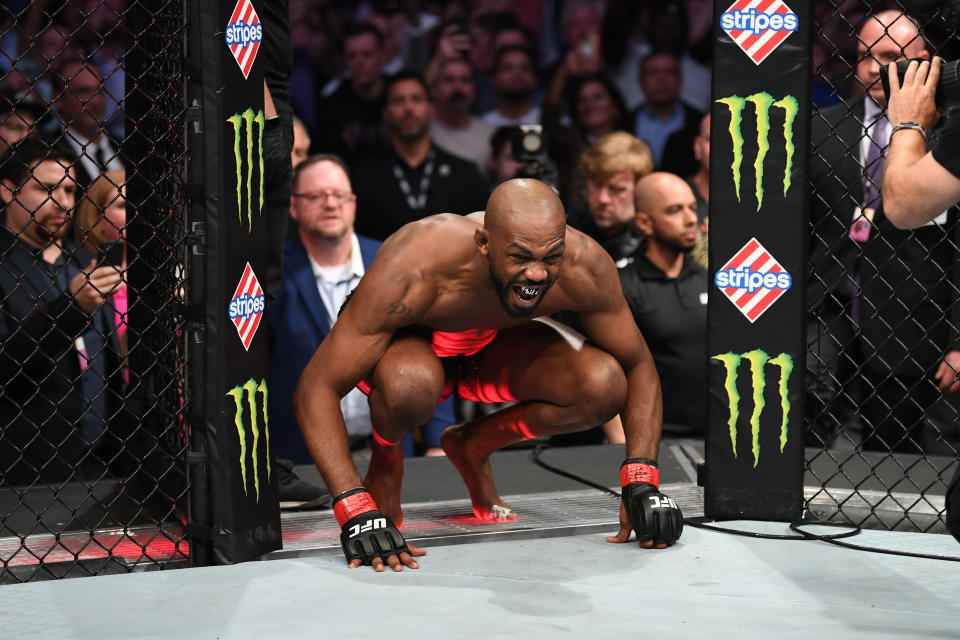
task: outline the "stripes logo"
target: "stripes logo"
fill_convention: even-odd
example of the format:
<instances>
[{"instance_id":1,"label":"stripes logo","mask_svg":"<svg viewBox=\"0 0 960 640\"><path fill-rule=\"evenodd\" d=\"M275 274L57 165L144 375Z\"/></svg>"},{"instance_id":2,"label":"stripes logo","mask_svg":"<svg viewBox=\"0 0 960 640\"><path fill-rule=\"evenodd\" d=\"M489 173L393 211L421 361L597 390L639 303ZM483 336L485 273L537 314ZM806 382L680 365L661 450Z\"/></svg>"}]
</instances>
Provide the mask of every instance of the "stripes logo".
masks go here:
<instances>
[{"instance_id":1,"label":"stripes logo","mask_svg":"<svg viewBox=\"0 0 960 640\"><path fill-rule=\"evenodd\" d=\"M238 0L225 31L225 41L245 78L248 78L262 40L262 27L257 14L250 0Z\"/></svg>"},{"instance_id":2,"label":"stripes logo","mask_svg":"<svg viewBox=\"0 0 960 640\"><path fill-rule=\"evenodd\" d=\"M229 304L228 313L238 332L239 337L245 349L248 350L260 324L265 307L265 296L256 276L248 261L244 270L243 275Z\"/></svg>"},{"instance_id":3,"label":"stripes logo","mask_svg":"<svg viewBox=\"0 0 960 640\"><path fill-rule=\"evenodd\" d=\"M737 0L721 15L721 27L757 66L780 45L788 36L798 28L798 17L782 0Z\"/></svg>"},{"instance_id":4,"label":"stripes logo","mask_svg":"<svg viewBox=\"0 0 960 640\"><path fill-rule=\"evenodd\" d=\"M714 282L751 323L755 322L765 311L792 286L792 277L754 237L715 274Z\"/></svg>"}]
</instances>

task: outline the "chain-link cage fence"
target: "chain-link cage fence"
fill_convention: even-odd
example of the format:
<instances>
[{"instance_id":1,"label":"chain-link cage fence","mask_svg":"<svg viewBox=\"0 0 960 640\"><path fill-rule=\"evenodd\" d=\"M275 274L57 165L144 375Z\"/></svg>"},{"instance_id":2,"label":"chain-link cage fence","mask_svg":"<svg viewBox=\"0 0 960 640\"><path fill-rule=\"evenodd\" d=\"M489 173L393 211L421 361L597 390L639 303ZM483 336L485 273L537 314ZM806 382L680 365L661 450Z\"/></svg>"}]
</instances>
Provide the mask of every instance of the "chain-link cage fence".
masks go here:
<instances>
[{"instance_id":1,"label":"chain-link cage fence","mask_svg":"<svg viewBox=\"0 0 960 640\"><path fill-rule=\"evenodd\" d=\"M811 123L810 200L806 404L808 485L807 506L817 516L871 527L920 531L944 530L944 492L956 466L958 443L957 397L941 390L955 381L960 364L960 214L955 206L928 225L912 231L897 230L884 216L880 192L883 161L891 130L885 115L880 66L901 58L937 55L951 61L960 55L960 11L956 2L903 1L882 4L857 1L817 1L813 49L814 110Z\"/></svg>"},{"instance_id":2,"label":"chain-link cage fence","mask_svg":"<svg viewBox=\"0 0 960 640\"><path fill-rule=\"evenodd\" d=\"M4 217L0 237L0 583L183 564L190 556L183 529L187 490L184 469L187 447L186 327L182 316L189 293L185 241L185 5L181 1L69 0L13 0L0 7L0 187Z\"/></svg>"}]
</instances>

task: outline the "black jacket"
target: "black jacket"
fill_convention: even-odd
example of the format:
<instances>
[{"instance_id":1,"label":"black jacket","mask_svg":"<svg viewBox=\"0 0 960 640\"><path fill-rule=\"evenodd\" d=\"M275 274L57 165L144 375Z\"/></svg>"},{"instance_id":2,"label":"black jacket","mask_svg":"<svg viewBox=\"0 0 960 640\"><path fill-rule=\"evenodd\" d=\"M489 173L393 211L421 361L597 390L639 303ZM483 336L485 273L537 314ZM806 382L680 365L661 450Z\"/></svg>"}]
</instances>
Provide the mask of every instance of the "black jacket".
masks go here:
<instances>
[{"instance_id":1,"label":"black jacket","mask_svg":"<svg viewBox=\"0 0 960 640\"><path fill-rule=\"evenodd\" d=\"M107 388L101 408L105 422L119 411L123 384L123 366L116 338L112 307L105 305L90 315L72 304L66 292L68 283L94 257L89 252L67 243L63 259L51 266L41 258L40 251L19 241L4 227L0 227L0 294L2 301L0 320L0 484L23 484L38 477L49 481L64 480L88 448L80 437L84 414L88 411L76 342L78 337L85 337L91 359L91 371L104 371ZM92 348L98 342L105 347Z\"/></svg>"},{"instance_id":2,"label":"black jacket","mask_svg":"<svg viewBox=\"0 0 960 640\"><path fill-rule=\"evenodd\" d=\"M382 241L406 224L430 215L445 213L467 214L484 209L488 194L488 186L473 163L456 157L433 145L434 167L429 182L425 206L422 210L416 211L410 207L394 173L393 166L400 166L407 174L407 181L413 190L417 191L426 164L410 169L392 150L363 159L351 168L353 191L357 194L356 233Z\"/></svg>"},{"instance_id":3,"label":"black jacket","mask_svg":"<svg viewBox=\"0 0 960 640\"><path fill-rule=\"evenodd\" d=\"M611 236L602 235L593 220L589 213L576 212L570 215L567 221L570 226L586 234L598 243L613 259L617 264L633 255L640 247L644 238L643 233L633 222L629 222L622 230Z\"/></svg>"},{"instance_id":4,"label":"black jacket","mask_svg":"<svg viewBox=\"0 0 960 640\"><path fill-rule=\"evenodd\" d=\"M955 304L960 286L960 228L956 206L937 222L911 231L896 229L885 216L881 206L877 208L868 241L859 243L848 236L855 209L864 199L859 145L863 134L864 105L863 98L849 107L843 104L820 110L812 118L810 173L812 191L810 209L811 236L809 241L810 267L808 282L808 305L816 313L851 309L855 278L859 280L860 345L867 366L876 371L890 371L898 375L921 377L940 361L946 350L960 347L960 305Z\"/></svg>"}]
</instances>

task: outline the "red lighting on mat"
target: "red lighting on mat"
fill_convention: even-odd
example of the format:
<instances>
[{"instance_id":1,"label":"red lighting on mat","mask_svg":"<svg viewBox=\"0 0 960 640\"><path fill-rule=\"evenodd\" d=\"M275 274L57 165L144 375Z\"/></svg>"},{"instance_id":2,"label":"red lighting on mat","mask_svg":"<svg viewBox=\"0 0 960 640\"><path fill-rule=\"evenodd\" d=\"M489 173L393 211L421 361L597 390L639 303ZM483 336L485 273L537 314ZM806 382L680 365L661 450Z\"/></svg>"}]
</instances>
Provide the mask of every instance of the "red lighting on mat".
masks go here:
<instances>
[{"instance_id":1,"label":"red lighting on mat","mask_svg":"<svg viewBox=\"0 0 960 640\"><path fill-rule=\"evenodd\" d=\"M184 539L173 540L163 535L151 538L152 531L150 535L135 534L131 536L116 535L80 536L71 537L61 536L59 541L49 536L27 539L23 547L7 558L0 557L0 561L11 567L102 559L112 557L128 562L143 561L163 561L184 560L189 558L189 543ZM178 532L177 537L183 535Z\"/></svg>"}]
</instances>

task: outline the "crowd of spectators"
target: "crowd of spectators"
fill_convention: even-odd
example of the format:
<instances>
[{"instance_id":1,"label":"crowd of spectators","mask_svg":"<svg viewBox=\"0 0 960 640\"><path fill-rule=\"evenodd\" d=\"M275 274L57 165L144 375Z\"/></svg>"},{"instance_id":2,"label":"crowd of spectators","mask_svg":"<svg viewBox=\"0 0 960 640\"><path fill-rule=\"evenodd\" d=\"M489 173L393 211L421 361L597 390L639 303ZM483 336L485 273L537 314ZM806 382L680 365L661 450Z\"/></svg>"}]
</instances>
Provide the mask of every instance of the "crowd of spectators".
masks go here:
<instances>
[{"instance_id":1,"label":"crowd of spectators","mask_svg":"<svg viewBox=\"0 0 960 640\"><path fill-rule=\"evenodd\" d=\"M276 334L304 338L304 345L274 341L273 363L290 361L281 352L308 356L336 318L336 310L383 240L405 223L444 211L464 214L483 209L490 189L510 177L534 175L552 183L561 195L570 224L597 240L619 265L633 310L663 371L665 403L678 409L668 416L691 434L704 433L705 407L677 401L705 380L687 374L705 359L701 341L691 338L706 327L704 302L709 190L711 28L713 3L697 0L645 3L628 0L365 0L290 0L291 64L289 102L293 112L291 166L295 168L283 278L268 316ZM22 174L5 165L3 265L22 264L4 295L5 320L29 327L30 300L47 305L51 318L67 312L69 297L86 300L75 278L102 255L101 244L123 239L124 159L119 151L124 133L123 0L19 0L0 10L0 152L43 136L60 141ZM103 404L122 395L125 351L123 282L111 275L103 296L91 299L85 324L63 315L56 331L40 332L38 353L17 352L24 330L5 329L0 400L7 423L42 425L45 437L34 443L26 427L6 431L35 448L58 448L71 437L96 442L115 413ZM837 25L868 30L870 18L856 2L816 3L814 104L860 101L872 79L849 70L872 52ZM835 280L816 271L819 246L831 246L831 233L865 264L835 206L819 200L811 244L815 286ZM287 419L291 441L282 443L283 455L300 463L308 460L283 393L273 393L270 408L278 426ZM827 322L829 332L864 332L849 320L854 297L848 279ZM58 211L25 210L15 192L35 182L47 190ZM360 446L371 433L356 398L344 398L350 440ZM543 148L532 155L519 148L524 126L541 125ZM36 379L64 383L60 391L17 398L13 395ZM271 389L292 388L297 372L273 365ZM414 450L437 452L437 434L425 427ZM650 311L651 305L670 308L685 321L673 324ZM60 247L78 243L62 255L48 255L49 238L61 238ZM41 168L66 160L68 170L39 179ZM823 315L815 308L808 335L823 334ZM26 459L24 463L57 479L65 474ZM283 322L312 326L315 332L277 329ZM683 214L669 220L664 208L676 199ZM44 407L35 406L45 395L65 398ZM6 438L0 440L0 474L5 463ZM57 371L66 357L77 373ZM27 445L18 441L7 453L14 457ZM817 399L824 407L835 402L822 394ZM109 273L123 274L122 258ZM62 181L76 186L60 195ZM826 430L834 435L844 417ZM437 414L452 420L449 406ZM32 376L28 365L46 367Z\"/></svg>"}]
</instances>

